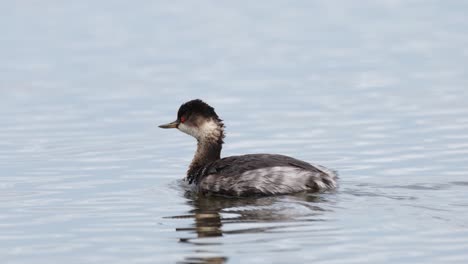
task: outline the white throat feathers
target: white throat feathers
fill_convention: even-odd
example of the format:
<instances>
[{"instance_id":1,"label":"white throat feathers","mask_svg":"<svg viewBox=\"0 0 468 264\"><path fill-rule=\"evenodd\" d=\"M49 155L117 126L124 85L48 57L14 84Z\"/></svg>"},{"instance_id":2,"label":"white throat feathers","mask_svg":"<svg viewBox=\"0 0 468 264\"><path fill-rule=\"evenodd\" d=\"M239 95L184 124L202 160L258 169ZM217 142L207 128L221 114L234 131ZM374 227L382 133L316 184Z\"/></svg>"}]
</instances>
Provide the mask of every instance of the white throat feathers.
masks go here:
<instances>
[{"instance_id":1,"label":"white throat feathers","mask_svg":"<svg viewBox=\"0 0 468 264\"><path fill-rule=\"evenodd\" d=\"M219 120L209 119L210 120L205 120L198 126L187 125L181 122L178 127L179 130L194 137L199 141L217 141L222 140L224 136L224 127L223 123Z\"/></svg>"}]
</instances>

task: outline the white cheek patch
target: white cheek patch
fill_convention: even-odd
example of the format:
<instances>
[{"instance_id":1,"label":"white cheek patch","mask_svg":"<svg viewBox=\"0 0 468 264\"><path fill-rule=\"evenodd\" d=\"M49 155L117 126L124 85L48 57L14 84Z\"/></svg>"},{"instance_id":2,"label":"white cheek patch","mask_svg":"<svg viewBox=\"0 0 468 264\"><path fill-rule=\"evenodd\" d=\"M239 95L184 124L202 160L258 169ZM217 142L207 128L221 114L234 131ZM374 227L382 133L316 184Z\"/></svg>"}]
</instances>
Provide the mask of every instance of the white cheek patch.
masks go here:
<instances>
[{"instance_id":1,"label":"white cheek patch","mask_svg":"<svg viewBox=\"0 0 468 264\"><path fill-rule=\"evenodd\" d=\"M205 138L218 138L220 134L219 127L219 126L215 121L211 120L205 122L199 127L190 126L183 123L180 123L178 127L179 130L194 137L198 139Z\"/></svg>"},{"instance_id":2,"label":"white cheek patch","mask_svg":"<svg viewBox=\"0 0 468 264\"><path fill-rule=\"evenodd\" d=\"M205 138L218 138L220 134L219 124L212 120L210 120L208 121L203 123L199 130L200 137Z\"/></svg>"},{"instance_id":3,"label":"white cheek patch","mask_svg":"<svg viewBox=\"0 0 468 264\"><path fill-rule=\"evenodd\" d=\"M183 124L185 123L181 123L178 125L178 129L183 132L192 136L196 138L198 138L198 136L197 129L194 127Z\"/></svg>"}]
</instances>

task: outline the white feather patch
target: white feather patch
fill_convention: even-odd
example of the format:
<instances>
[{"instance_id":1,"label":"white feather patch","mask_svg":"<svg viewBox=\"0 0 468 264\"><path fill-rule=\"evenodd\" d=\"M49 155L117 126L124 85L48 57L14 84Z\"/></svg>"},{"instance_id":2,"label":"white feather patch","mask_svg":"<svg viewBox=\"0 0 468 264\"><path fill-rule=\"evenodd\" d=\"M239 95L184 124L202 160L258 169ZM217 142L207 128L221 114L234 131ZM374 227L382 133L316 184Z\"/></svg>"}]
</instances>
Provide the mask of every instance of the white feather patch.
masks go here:
<instances>
[{"instance_id":1,"label":"white feather patch","mask_svg":"<svg viewBox=\"0 0 468 264\"><path fill-rule=\"evenodd\" d=\"M262 168L248 171L241 174L237 177L224 177L221 175L209 175L201 182L199 188L204 191L213 192L222 192L235 193L240 196L246 192L250 192L254 189L263 194L284 194L305 191L311 189L325 190L336 188L336 178L334 174L333 175L314 172L295 167L283 166L274 167Z\"/></svg>"},{"instance_id":2,"label":"white feather patch","mask_svg":"<svg viewBox=\"0 0 468 264\"><path fill-rule=\"evenodd\" d=\"M215 138L215 139L219 137L221 132L220 129L219 124L213 120L208 120L202 124L198 127L192 126L187 125L183 123L180 123L178 127L179 130L196 138L197 139L204 139Z\"/></svg>"}]
</instances>

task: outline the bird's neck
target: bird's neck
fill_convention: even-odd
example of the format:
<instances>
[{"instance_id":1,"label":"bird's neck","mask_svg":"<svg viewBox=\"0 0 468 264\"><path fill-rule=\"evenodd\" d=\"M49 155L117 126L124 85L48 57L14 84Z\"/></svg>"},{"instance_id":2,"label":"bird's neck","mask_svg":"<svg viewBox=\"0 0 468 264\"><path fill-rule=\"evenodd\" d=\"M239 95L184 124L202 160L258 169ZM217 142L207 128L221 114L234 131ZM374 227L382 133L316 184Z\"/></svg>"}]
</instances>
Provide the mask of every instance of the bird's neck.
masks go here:
<instances>
[{"instance_id":1,"label":"bird's neck","mask_svg":"<svg viewBox=\"0 0 468 264\"><path fill-rule=\"evenodd\" d=\"M199 168L204 166L219 159L220 159L221 149L222 151L222 145L216 143L212 143L202 142L199 141L197 145L197 149L193 159L191 163L190 168L191 170Z\"/></svg>"},{"instance_id":2,"label":"bird's neck","mask_svg":"<svg viewBox=\"0 0 468 264\"><path fill-rule=\"evenodd\" d=\"M205 133L205 135L197 139L197 148L196 152L187 172L187 178L190 183L195 180L199 175L203 173L203 169L209 164L215 161L220 159L224 135L224 126L220 121L218 125L211 133Z\"/></svg>"}]
</instances>

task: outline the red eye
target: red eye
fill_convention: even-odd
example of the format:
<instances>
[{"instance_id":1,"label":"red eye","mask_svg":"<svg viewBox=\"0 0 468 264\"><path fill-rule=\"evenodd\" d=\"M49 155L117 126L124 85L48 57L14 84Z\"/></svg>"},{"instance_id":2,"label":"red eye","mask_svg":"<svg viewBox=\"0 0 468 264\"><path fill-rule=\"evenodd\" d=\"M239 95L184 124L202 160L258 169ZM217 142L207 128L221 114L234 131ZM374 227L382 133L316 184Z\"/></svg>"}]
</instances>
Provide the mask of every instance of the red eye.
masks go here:
<instances>
[{"instance_id":1,"label":"red eye","mask_svg":"<svg viewBox=\"0 0 468 264\"><path fill-rule=\"evenodd\" d=\"M183 123L187 120L186 119L183 115L180 119L180 122Z\"/></svg>"}]
</instances>

